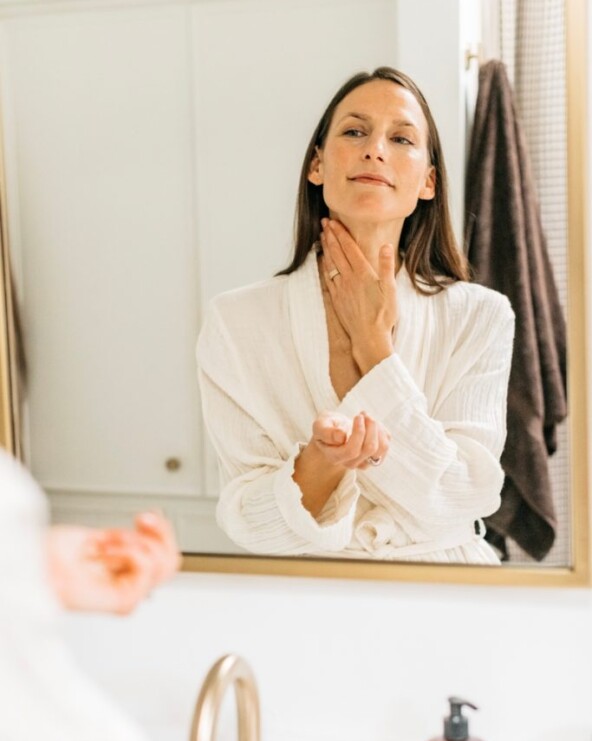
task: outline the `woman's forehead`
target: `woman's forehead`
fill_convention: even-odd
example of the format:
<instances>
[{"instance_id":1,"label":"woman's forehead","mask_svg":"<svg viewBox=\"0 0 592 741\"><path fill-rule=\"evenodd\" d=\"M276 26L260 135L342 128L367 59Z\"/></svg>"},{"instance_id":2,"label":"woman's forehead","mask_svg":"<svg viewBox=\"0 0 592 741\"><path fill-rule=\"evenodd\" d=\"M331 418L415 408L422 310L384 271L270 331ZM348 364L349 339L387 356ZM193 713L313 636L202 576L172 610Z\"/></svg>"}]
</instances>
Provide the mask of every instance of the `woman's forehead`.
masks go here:
<instances>
[{"instance_id":1,"label":"woman's forehead","mask_svg":"<svg viewBox=\"0 0 592 741\"><path fill-rule=\"evenodd\" d=\"M385 80L373 80L352 90L336 107L333 118L333 124L338 123L349 115L371 118L386 117L398 122L408 122L427 133L427 124L421 106L411 91L396 83Z\"/></svg>"}]
</instances>

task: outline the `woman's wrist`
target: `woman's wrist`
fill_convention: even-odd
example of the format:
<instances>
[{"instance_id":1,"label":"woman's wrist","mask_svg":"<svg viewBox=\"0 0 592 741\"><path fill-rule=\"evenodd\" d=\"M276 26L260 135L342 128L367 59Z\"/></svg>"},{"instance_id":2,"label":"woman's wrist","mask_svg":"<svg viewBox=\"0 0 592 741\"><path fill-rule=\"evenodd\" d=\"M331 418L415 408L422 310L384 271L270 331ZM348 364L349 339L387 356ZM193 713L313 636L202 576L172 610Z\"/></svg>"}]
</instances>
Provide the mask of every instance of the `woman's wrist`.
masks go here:
<instances>
[{"instance_id":1,"label":"woman's wrist","mask_svg":"<svg viewBox=\"0 0 592 741\"><path fill-rule=\"evenodd\" d=\"M329 460L322 450L319 443L312 438L296 460L296 462L303 457L306 462L305 465L310 466L320 473L323 477L330 478L337 476L341 476L346 472L346 467L338 463L334 463Z\"/></svg>"},{"instance_id":2,"label":"woman's wrist","mask_svg":"<svg viewBox=\"0 0 592 741\"><path fill-rule=\"evenodd\" d=\"M372 368L393 354L393 347L392 336L388 336L375 338L365 338L363 342L357 343L353 343L352 350L353 357L362 375L366 375Z\"/></svg>"},{"instance_id":3,"label":"woman's wrist","mask_svg":"<svg viewBox=\"0 0 592 741\"><path fill-rule=\"evenodd\" d=\"M302 491L302 504L315 518L320 513L333 491L337 486L347 470L345 466L333 463L327 459L313 438L303 449L295 461L293 479Z\"/></svg>"}]
</instances>

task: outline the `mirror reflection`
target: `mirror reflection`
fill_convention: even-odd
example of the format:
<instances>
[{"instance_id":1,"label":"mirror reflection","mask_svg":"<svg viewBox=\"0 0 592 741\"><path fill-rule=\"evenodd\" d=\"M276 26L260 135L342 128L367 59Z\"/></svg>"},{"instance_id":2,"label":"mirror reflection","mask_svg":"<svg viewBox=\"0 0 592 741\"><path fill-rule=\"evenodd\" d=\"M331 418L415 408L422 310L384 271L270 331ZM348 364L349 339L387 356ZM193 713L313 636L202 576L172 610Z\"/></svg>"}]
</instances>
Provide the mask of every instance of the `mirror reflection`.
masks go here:
<instances>
[{"instance_id":1,"label":"mirror reflection","mask_svg":"<svg viewBox=\"0 0 592 741\"><path fill-rule=\"evenodd\" d=\"M358 74L337 91L316 127L304 158L298 196L295 255L290 265L273 280L221 295L212 304L197 346L204 416L219 458L223 483L217 510L219 523L235 542L257 553L329 555L487 564L500 563L484 539L481 518L498 511L504 474L498 461L504 444L506 399L514 332L514 313L503 295L469 282L469 271L453 238L443 155L432 113L411 78L383 66L370 75Z\"/></svg>"},{"instance_id":2,"label":"mirror reflection","mask_svg":"<svg viewBox=\"0 0 592 741\"><path fill-rule=\"evenodd\" d=\"M328 1L309 6L230 1L81 9L72 4L52 13L14 14L7 19L1 89L11 260L28 368L21 433L25 460L51 497L56 520L105 524L157 506L174 521L184 551L497 565L519 563L570 564L569 448L566 427L565 305L567 300L563 5L557 1L546 16L532 3L419 3ZM304 43L315 27L335 29L320 45ZM544 55L554 59L553 75L539 62Z\"/></svg>"}]
</instances>

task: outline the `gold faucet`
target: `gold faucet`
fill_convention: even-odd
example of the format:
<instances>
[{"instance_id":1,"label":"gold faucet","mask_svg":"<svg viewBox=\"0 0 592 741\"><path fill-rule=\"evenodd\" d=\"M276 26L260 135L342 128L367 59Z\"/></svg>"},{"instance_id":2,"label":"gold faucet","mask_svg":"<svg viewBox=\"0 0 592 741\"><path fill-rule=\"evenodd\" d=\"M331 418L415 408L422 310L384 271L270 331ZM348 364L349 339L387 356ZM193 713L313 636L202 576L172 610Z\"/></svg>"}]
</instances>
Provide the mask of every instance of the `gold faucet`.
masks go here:
<instances>
[{"instance_id":1,"label":"gold faucet","mask_svg":"<svg viewBox=\"0 0 592 741\"><path fill-rule=\"evenodd\" d=\"M237 706L238 730L239 741L260 741L260 716L258 692L253 673L246 661L239 656L230 654L222 657L212 666L205 679L198 698L193 718L190 741L214 741L218 716L223 697L229 685L234 684Z\"/></svg>"}]
</instances>

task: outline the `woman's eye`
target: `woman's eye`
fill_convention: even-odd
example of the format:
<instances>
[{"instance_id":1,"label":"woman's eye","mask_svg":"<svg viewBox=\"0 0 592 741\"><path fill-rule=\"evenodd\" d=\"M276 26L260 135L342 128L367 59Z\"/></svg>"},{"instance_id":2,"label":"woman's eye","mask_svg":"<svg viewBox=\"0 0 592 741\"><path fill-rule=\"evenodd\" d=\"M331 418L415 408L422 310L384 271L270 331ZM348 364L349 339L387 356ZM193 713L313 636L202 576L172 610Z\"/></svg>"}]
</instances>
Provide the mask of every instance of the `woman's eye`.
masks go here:
<instances>
[{"instance_id":1,"label":"woman's eye","mask_svg":"<svg viewBox=\"0 0 592 741\"><path fill-rule=\"evenodd\" d=\"M344 132L343 136L348 136L356 138L364 135L364 132L358 129L349 129L345 131Z\"/></svg>"},{"instance_id":2,"label":"woman's eye","mask_svg":"<svg viewBox=\"0 0 592 741\"><path fill-rule=\"evenodd\" d=\"M407 138L403 136L395 136L391 139L397 143L402 143L406 145L413 145L413 142Z\"/></svg>"}]
</instances>

